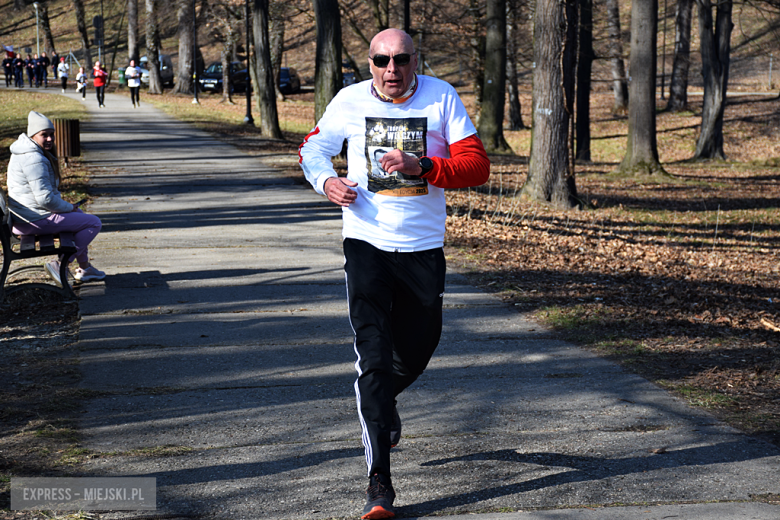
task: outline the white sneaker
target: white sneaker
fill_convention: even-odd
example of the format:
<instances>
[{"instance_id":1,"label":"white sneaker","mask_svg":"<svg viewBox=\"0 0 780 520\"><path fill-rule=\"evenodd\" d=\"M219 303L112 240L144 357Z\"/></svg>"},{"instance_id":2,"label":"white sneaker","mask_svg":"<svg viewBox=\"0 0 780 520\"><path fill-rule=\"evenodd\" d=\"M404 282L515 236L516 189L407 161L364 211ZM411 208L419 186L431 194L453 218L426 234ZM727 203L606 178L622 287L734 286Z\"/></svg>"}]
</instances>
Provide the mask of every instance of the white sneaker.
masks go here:
<instances>
[{"instance_id":1,"label":"white sneaker","mask_svg":"<svg viewBox=\"0 0 780 520\"><path fill-rule=\"evenodd\" d=\"M82 282L95 281L103 280L106 276L105 272L103 272L90 265L86 268L83 269L79 267L75 269L73 275L75 279Z\"/></svg>"},{"instance_id":2,"label":"white sneaker","mask_svg":"<svg viewBox=\"0 0 780 520\"><path fill-rule=\"evenodd\" d=\"M50 278L52 278L56 285L61 288L62 284L59 273L60 267L60 262L55 260L56 261L49 262L44 265L46 271Z\"/></svg>"}]
</instances>

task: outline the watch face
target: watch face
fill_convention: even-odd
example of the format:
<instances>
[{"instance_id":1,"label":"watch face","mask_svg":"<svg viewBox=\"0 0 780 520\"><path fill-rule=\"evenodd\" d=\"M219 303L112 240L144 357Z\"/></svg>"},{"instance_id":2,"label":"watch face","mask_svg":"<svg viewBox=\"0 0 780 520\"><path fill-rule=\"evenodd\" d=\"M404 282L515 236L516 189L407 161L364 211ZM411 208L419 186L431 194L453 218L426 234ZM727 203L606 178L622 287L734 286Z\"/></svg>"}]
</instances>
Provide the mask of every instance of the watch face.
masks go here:
<instances>
[{"instance_id":1,"label":"watch face","mask_svg":"<svg viewBox=\"0 0 780 520\"><path fill-rule=\"evenodd\" d=\"M433 167L433 163L431 159L427 157L423 157L419 160L419 164L425 173L426 172L430 171Z\"/></svg>"}]
</instances>

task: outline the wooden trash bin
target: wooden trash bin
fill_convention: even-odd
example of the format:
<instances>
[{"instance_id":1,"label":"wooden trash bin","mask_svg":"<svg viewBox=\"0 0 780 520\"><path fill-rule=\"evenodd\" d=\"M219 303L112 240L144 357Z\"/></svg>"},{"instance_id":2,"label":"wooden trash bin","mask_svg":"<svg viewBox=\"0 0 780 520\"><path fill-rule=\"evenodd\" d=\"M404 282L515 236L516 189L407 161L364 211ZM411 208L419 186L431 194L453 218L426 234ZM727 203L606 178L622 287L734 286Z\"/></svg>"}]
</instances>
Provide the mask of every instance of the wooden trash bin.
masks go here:
<instances>
[{"instance_id":1,"label":"wooden trash bin","mask_svg":"<svg viewBox=\"0 0 780 520\"><path fill-rule=\"evenodd\" d=\"M57 157L64 159L67 165L67 158L80 156L80 128L78 119L54 119L55 135L55 141Z\"/></svg>"}]
</instances>

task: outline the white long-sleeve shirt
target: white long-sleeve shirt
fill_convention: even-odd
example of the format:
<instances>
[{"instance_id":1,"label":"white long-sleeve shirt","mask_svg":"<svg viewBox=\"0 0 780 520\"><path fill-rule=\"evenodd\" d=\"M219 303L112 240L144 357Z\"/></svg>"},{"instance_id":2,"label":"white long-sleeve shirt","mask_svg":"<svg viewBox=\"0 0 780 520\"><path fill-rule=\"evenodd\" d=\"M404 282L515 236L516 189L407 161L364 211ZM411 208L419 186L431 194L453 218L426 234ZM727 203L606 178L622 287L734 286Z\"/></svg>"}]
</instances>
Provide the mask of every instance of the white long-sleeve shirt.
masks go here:
<instances>
[{"instance_id":1,"label":"white long-sleeve shirt","mask_svg":"<svg viewBox=\"0 0 780 520\"><path fill-rule=\"evenodd\" d=\"M399 149L416 157L449 157L448 146L477 132L454 88L446 82L426 76L417 76L419 84L412 97L400 103L384 102L371 94L371 79L342 89L331 102L314 130L308 135L299 149L300 162L307 179L318 193L324 194L324 183L328 178L337 176L331 158L341 152L343 141L347 140L348 178L357 183L357 200L343 209L343 237L363 240L380 249L392 251L420 251L443 246L446 218L446 203L443 189L432 185L426 179L397 173L389 174L381 168L379 159L392 149Z\"/></svg>"}]
</instances>

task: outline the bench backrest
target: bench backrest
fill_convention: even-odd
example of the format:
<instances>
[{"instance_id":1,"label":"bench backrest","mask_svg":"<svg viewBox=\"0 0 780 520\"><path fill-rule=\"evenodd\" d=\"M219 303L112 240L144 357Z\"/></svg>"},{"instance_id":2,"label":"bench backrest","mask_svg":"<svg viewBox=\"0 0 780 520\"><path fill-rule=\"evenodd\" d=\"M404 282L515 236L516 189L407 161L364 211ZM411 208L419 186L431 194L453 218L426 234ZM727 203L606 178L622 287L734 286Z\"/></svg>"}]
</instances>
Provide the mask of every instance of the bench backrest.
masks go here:
<instances>
[{"instance_id":1,"label":"bench backrest","mask_svg":"<svg viewBox=\"0 0 780 520\"><path fill-rule=\"evenodd\" d=\"M10 240L13 235L12 232L12 227L11 214L6 202L5 194L0 188L0 208L2 211L2 222L0 226L0 236L4 243Z\"/></svg>"}]
</instances>

